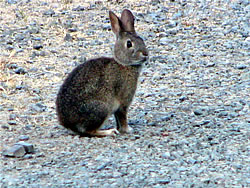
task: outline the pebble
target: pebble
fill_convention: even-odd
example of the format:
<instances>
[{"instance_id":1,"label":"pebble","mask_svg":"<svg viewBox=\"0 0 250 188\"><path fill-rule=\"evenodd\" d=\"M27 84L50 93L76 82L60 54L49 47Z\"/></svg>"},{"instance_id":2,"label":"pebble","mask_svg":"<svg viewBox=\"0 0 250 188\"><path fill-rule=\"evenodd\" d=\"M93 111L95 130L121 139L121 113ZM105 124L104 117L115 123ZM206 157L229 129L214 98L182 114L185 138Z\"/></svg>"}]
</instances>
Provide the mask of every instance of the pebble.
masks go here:
<instances>
[{"instance_id":1,"label":"pebble","mask_svg":"<svg viewBox=\"0 0 250 188\"><path fill-rule=\"evenodd\" d=\"M169 179L160 179L162 180L158 180L157 183L165 185L170 183L171 180Z\"/></svg>"},{"instance_id":2,"label":"pebble","mask_svg":"<svg viewBox=\"0 0 250 188\"><path fill-rule=\"evenodd\" d=\"M7 122L9 123L7 124L12 125L17 125L17 121L13 120Z\"/></svg>"},{"instance_id":3,"label":"pebble","mask_svg":"<svg viewBox=\"0 0 250 188\"><path fill-rule=\"evenodd\" d=\"M241 69L246 69L247 67L248 66L243 64L239 64L235 67L238 69L243 70Z\"/></svg>"},{"instance_id":4,"label":"pebble","mask_svg":"<svg viewBox=\"0 0 250 188\"><path fill-rule=\"evenodd\" d=\"M17 115L15 114L10 114L9 116L9 120L15 120L17 117Z\"/></svg>"},{"instance_id":5,"label":"pebble","mask_svg":"<svg viewBox=\"0 0 250 188\"><path fill-rule=\"evenodd\" d=\"M77 32L77 28L69 28L68 31L71 32Z\"/></svg>"},{"instance_id":6,"label":"pebble","mask_svg":"<svg viewBox=\"0 0 250 188\"><path fill-rule=\"evenodd\" d=\"M24 68L20 67L17 68L13 71L17 74L26 74L27 72Z\"/></svg>"},{"instance_id":7,"label":"pebble","mask_svg":"<svg viewBox=\"0 0 250 188\"><path fill-rule=\"evenodd\" d=\"M65 41L73 41L73 38L72 37L68 32L64 38Z\"/></svg>"},{"instance_id":8,"label":"pebble","mask_svg":"<svg viewBox=\"0 0 250 188\"><path fill-rule=\"evenodd\" d=\"M171 156L170 152L166 152L162 154L162 158L169 159Z\"/></svg>"},{"instance_id":9,"label":"pebble","mask_svg":"<svg viewBox=\"0 0 250 188\"><path fill-rule=\"evenodd\" d=\"M6 3L12 4L16 4L18 0L5 0L8 2Z\"/></svg>"},{"instance_id":10,"label":"pebble","mask_svg":"<svg viewBox=\"0 0 250 188\"><path fill-rule=\"evenodd\" d=\"M34 153L34 148L33 144L28 143L23 141L20 141L14 145L22 145L20 146L24 147L26 153Z\"/></svg>"},{"instance_id":11,"label":"pebble","mask_svg":"<svg viewBox=\"0 0 250 188\"><path fill-rule=\"evenodd\" d=\"M9 130L11 128L7 125L1 125L1 128L4 129Z\"/></svg>"},{"instance_id":12,"label":"pebble","mask_svg":"<svg viewBox=\"0 0 250 188\"><path fill-rule=\"evenodd\" d=\"M214 62L210 62L208 63L207 63L206 67L214 67L215 65L215 63Z\"/></svg>"},{"instance_id":13,"label":"pebble","mask_svg":"<svg viewBox=\"0 0 250 188\"><path fill-rule=\"evenodd\" d=\"M25 148L21 145L15 145L10 148L4 151L3 150L3 155L7 157L22 157L24 156L26 152L25 153Z\"/></svg>"},{"instance_id":14,"label":"pebble","mask_svg":"<svg viewBox=\"0 0 250 188\"><path fill-rule=\"evenodd\" d=\"M166 38L168 37L164 37L160 39L159 42L160 45L166 45L170 43L172 43L172 39Z\"/></svg>"},{"instance_id":15,"label":"pebble","mask_svg":"<svg viewBox=\"0 0 250 188\"><path fill-rule=\"evenodd\" d=\"M19 138L20 141L24 141L29 140L29 136L25 135L20 135Z\"/></svg>"},{"instance_id":16,"label":"pebble","mask_svg":"<svg viewBox=\"0 0 250 188\"><path fill-rule=\"evenodd\" d=\"M219 113L218 116L219 117L227 116L228 114L228 112L224 111L223 111Z\"/></svg>"},{"instance_id":17,"label":"pebble","mask_svg":"<svg viewBox=\"0 0 250 188\"><path fill-rule=\"evenodd\" d=\"M37 44L33 46L34 49L39 50L44 47L43 46L42 44Z\"/></svg>"},{"instance_id":18,"label":"pebble","mask_svg":"<svg viewBox=\"0 0 250 188\"><path fill-rule=\"evenodd\" d=\"M79 6L76 7L71 10L73 11L84 11L85 9L85 7L79 5Z\"/></svg>"},{"instance_id":19,"label":"pebble","mask_svg":"<svg viewBox=\"0 0 250 188\"><path fill-rule=\"evenodd\" d=\"M203 115L203 111L199 109L195 109L197 110L194 110L194 114L198 116L201 115Z\"/></svg>"},{"instance_id":20,"label":"pebble","mask_svg":"<svg viewBox=\"0 0 250 188\"><path fill-rule=\"evenodd\" d=\"M30 109L35 112L44 112L47 108L45 105L39 102L39 103L32 104L30 105Z\"/></svg>"},{"instance_id":21,"label":"pebble","mask_svg":"<svg viewBox=\"0 0 250 188\"><path fill-rule=\"evenodd\" d=\"M43 15L47 16L51 16L55 15L55 11L51 9L45 11L44 10Z\"/></svg>"}]
</instances>

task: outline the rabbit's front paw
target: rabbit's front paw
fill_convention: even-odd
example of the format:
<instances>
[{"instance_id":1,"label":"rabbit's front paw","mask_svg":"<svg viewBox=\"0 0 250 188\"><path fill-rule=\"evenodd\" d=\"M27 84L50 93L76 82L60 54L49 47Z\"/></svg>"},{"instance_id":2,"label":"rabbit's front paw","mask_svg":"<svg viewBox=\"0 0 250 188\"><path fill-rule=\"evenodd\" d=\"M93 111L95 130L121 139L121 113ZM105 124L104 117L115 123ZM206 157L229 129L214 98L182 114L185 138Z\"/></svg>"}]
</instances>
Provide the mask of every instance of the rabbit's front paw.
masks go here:
<instances>
[{"instance_id":1,"label":"rabbit's front paw","mask_svg":"<svg viewBox=\"0 0 250 188\"><path fill-rule=\"evenodd\" d=\"M119 129L119 132L122 134L128 134L133 132L133 129L129 126L125 127L127 128L123 128Z\"/></svg>"}]
</instances>

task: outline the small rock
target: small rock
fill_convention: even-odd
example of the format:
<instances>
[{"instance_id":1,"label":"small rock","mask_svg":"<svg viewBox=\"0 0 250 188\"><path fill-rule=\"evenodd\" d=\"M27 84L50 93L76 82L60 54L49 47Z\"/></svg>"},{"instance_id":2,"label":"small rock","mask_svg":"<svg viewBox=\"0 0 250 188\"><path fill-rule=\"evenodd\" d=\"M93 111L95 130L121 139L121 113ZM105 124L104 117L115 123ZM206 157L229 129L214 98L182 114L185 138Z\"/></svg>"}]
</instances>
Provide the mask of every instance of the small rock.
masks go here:
<instances>
[{"instance_id":1,"label":"small rock","mask_svg":"<svg viewBox=\"0 0 250 188\"><path fill-rule=\"evenodd\" d=\"M34 37L33 40L40 41L43 39L40 37Z\"/></svg>"},{"instance_id":2,"label":"small rock","mask_svg":"<svg viewBox=\"0 0 250 188\"><path fill-rule=\"evenodd\" d=\"M44 51L41 51L39 55L42 56L46 56L48 54Z\"/></svg>"},{"instance_id":3,"label":"small rock","mask_svg":"<svg viewBox=\"0 0 250 188\"><path fill-rule=\"evenodd\" d=\"M71 35L67 33L65 37L64 38L65 41L72 41L72 36Z\"/></svg>"},{"instance_id":4,"label":"small rock","mask_svg":"<svg viewBox=\"0 0 250 188\"><path fill-rule=\"evenodd\" d=\"M38 50L44 47L42 46L44 45L39 44L37 44L33 46L34 49Z\"/></svg>"},{"instance_id":5,"label":"small rock","mask_svg":"<svg viewBox=\"0 0 250 188\"><path fill-rule=\"evenodd\" d=\"M152 5L156 5L160 3L160 0L151 0Z\"/></svg>"},{"instance_id":6,"label":"small rock","mask_svg":"<svg viewBox=\"0 0 250 188\"><path fill-rule=\"evenodd\" d=\"M10 114L9 117L10 120L15 120L17 117L17 115L15 114Z\"/></svg>"},{"instance_id":7,"label":"small rock","mask_svg":"<svg viewBox=\"0 0 250 188\"><path fill-rule=\"evenodd\" d=\"M168 28L173 28L177 26L177 22L172 20L169 20L169 23L165 26Z\"/></svg>"},{"instance_id":8,"label":"small rock","mask_svg":"<svg viewBox=\"0 0 250 188\"><path fill-rule=\"evenodd\" d=\"M178 31L176 28L171 28L173 29L168 29L166 32L166 33L168 36L175 35L179 32Z\"/></svg>"},{"instance_id":9,"label":"small rock","mask_svg":"<svg viewBox=\"0 0 250 188\"><path fill-rule=\"evenodd\" d=\"M38 27L34 27L30 29L29 28L29 33L32 34L38 34L40 29ZM33 40L41 41L40 40L42 39L39 37L34 37Z\"/></svg>"},{"instance_id":10,"label":"small rock","mask_svg":"<svg viewBox=\"0 0 250 188\"><path fill-rule=\"evenodd\" d=\"M135 140L140 139L140 135L133 135L135 136L131 138L131 140Z\"/></svg>"},{"instance_id":11,"label":"small rock","mask_svg":"<svg viewBox=\"0 0 250 188\"><path fill-rule=\"evenodd\" d=\"M24 156L26 152L25 153L25 148L21 145L16 145L12 146L12 147L8 149L3 152L3 155L7 157L22 157Z\"/></svg>"},{"instance_id":12,"label":"small rock","mask_svg":"<svg viewBox=\"0 0 250 188\"><path fill-rule=\"evenodd\" d=\"M33 155L31 154L27 154L22 158L26 159L30 159L33 158Z\"/></svg>"},{"instance_id":13,"label":"small rock","mask_svg":"<svg viewBox=\"0 0 250 188\"><path fill-rule=\"evenodd\" d=\"M17 85L16 88L17 90L21 90L27 88L26 86L21 85Z\"/></svg>"},{"instance_id":14,"label":"small rock","mask_svg":"<svg viewBox=\"0 0 250 188\"><path fill-rule=\"evenodd\" d=\"M25 36L22 34L17 34L15 37L16 42L17 41L21 41L24 40Z\"/></svg>"},{"instance_id":15,"label":"small rock","mask_svg":"<svg viewBox=\"0 0 250 188\"><path fill-rule=\"evenodd\" d=\"M210 62L208 63L207 63L206 67L214 67L215 65L215 63L214 62Z\"/></svg>"},{"instance_id":16,"label":"small rock","mask_svg":"<svg viewBox=\"0 0 250 188\"><path fill-rule=\"evenodd\" d=\"M87 61L87 58L84 56L80 56L79 61L79 62L83 63Z\"/></svg>"},{"instance_id":17,"label":"small rock","mask_svg":"<svg viewBox=\"0 0 250 188\"><path fill-rule=\"evenodd\" d=\"M218 115L218 117L221 117L229 115L227 114L229 113L225 111L221 111Z\"/></svg>"},{"instance_id":18,"label":"small rock","mask_svg":"<svg viewBox=\"0 0 250 188\"><path fill-rule=\"evenodd\" d=\"M46 11L42 14L48 16L53 16L55 14L54 10L50 9Z\"/></svg>"},{"instance_id":19,"label":"small rock","mask_svg":"<svg viewBox=\"0 0 250 188\"><path fill-rule=\"evenodd\" d=\"M7 64L6 67L10 69L17 69L18 67L18 65L14 63L9 63L11 64Z\"/></svg>"},{"instance_id":20,"label":"small rock","mask_svg":"<svg viewBox=\"0 0 250 188\"><path fill-rule=\"evenodd\" d=\"M21 135L20 137L19 135L19 140L22 141L29 140L29 136L25 135Z\"/></svg>"},{"instance_id":21,"label":"small rock","mask_svg":"<svg viewBox=\"0 0 250 188\"><path fill-rule=\"evenodd\" d=\"M203 111L199 109L195 110L194 109L194 114L197 115L202 115L203 113Z\"/></svg>"},{"instance_id":22,"label":"small rock","mask_svg":"<svg viewBox=\"0 0 250 188\"><path fill-rule=\"evenodd\" d=\"M171 43L172 43L172 39L166 38L168 37L164 37L160 39L159 42L160 45L165 45Z\"/></svg>"},{"instance_id":23,"label":"small rock","mask_svg":"<svg viewBox=\"0 0 250 188\"><path fill-rule=\"evenodd\" d=\"M45 111L47 107L41 103L37 103L35 104L31 104L30 107L31 110L37 112L44 112Z\"/></svg>"},{"instance_id":24,"label":"small rock","mask_svg":"<svg viewBox=\"0 0 250 188\"><path fill-rule=\"evenodd\" d=\"M34 51L33 51L31 55L31 58L34 58L40 56L40 54L38 52ZM34 69L34 68L33 67L33 69Z\"/></svg>"},{"instance_id":25,"label":"small rock","mask_svg":"<svg viewBox=\"0 0 250 188\"><path fill-rule=\"evenodd\" d=\"M187 171L187 168L183 167L179 167L178 170L178 171L182 172Z\"/></svg>"},{"instance_id":26,"label":"small rock","mask_svg":"<svg viewBox=\"0 0 250 188\"><path fill-rule=\"evenodd\" d=\"M106 24L102 26L103 30L110 30L111 29L110 24Z\"/></svg>"},{"instance_id":27,"label":"small rock","mask_svg":"<svg viewBox=\"0 0 250 188\"><path fill-rule=\"evenodd\" d=\"M240 64L236 66L236 68L242 70L242 69L246 69L247 67L247 65L241 64Z\"/></svg>"},{"instance_id":28,"label":"small rock","mask_svg":"<svg viewBox=\"0 0 250 188\"><path fill-rule=\"evenodd\" d=\"M34 126L30 124L26 124L28 125L25 125L24 129L27 130L32 130L33 127L34 129Z\"/></svg>"},{"instance_id":29,"label":"small rock","mask_svg":"<svg viewBox=\"0 0 250 188\"><path fill-rule=\"evenodd\" d=\"M180 102L184 102L182 101L188 100L188 97L186 96L182 96L179 98Z\"/></svg>"},{"instance_id":30,"label":"small rock","mask_svg":"<svg viewBox=\"0 0 250 188\"><path fill-rule=\"evenodd\" d=\"M15 4L19 1L17 0L7 0L7 3L11 4Z\"/></svg>"},{"instance_id":31,"label":"small rock","mask_svg":"<svg viewBox=\"0 0 250 188\"><path fill-rule=\"evenodd\" d=\"M9 127L8 125L1 125L2 130L3 129L7 129L8 131Z\"/></svg>"},{"instance_id":32,"label":"small rock","mask_svg":"<svg viewBox=\"0 0 250 188\"><path fill-rule=\"evenodd\" d=\"M17 68L13 71L17 74L26 74L27 72L24 68L20 67Z\"/></svg>"},{"instance_id":33,"label":"small rock","mask_svg":"<svg viewBox=\"0 0 250 188\"><path fill-rule=\"evenodd\" d=\"M34 153L34 148L33 144L32 144L22 141L19 142L14 145L20 145L25 149L26 153Z\"/></svg>"},{"instance_id":34,"label":"small rock","mask_svg":"<svg viewBox=\"0 0 250 188\"><path fill-rule=\"evenodd\" d=\"M169 159L171 156L170 152L166 152L162 154L162 158Z\"/></svg>"},{"instance_id":35,"label":"small rock","mask_svg":"<svg viewBox=\"0 0 250 188\"><path fill-rule=\"evenodd\" d=\"M167 121L172 120L170 119L174 117L174 115L170 114L172 115L168 115L166 116L161 118L162 121Z\"/></svg>"},{"instance_id":36,"label":"small rock","mask_svg":"<svg viewBox=\"0 0 250 188\"><path fill-rule=\"evenodd\" d=\"M17 125L17 122L14 120L12 120L7 122L9 123L7 124L12 125Z\"/></svg>"},{"instance_id":37,"label":"small rock","mask_svg":"<svg viewBox=\"0 0 250 188\"><path fill-rule=\"evenodd\" d=\"M77 28L69 28L68 31L71 32L76 32L77 30Z\"/></svg>"},{"instance_id":38,"label":"small rock","mask_svg":"<svg viewBox=\"0 0 250 188\"><path fill-rule=\"evenodd\" d=\"M78 7L72 9L72 11L84 11L86 9L84 7L79 5L80 6L76 6Z\"/></svg>"},{"instance_id":39,"label":"small rock","mask_svg":"<svg viewBox=\"0 0 250 188\"><path fill-rule=\"evenodd\" d=\"M163 180L158 180L158 183L161 184L166 185L164 184L169 184L170 183L170 179L161 179Z\"/></svg>"}]
</instances>

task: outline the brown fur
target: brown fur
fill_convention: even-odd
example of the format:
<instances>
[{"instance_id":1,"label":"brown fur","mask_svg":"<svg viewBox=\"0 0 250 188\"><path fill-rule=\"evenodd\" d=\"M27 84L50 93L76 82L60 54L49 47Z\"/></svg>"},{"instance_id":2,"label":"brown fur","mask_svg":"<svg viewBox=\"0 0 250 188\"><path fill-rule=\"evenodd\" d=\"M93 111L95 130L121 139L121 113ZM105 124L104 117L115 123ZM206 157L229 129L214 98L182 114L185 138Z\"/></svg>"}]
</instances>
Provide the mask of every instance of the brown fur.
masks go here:
<instances>
[{"instance_id":1,"label":"brown fur","mask_svg":"<svg viewBox=\"0 0 250 188\"><path fill-rule=\"evenodd\" d=\"M127 124L127 112L128 108L131 103L136 90L138 77L141 69L141 65L145 60L148 53L144 43L135 33L127 33L124 29L124 27L133 28L134 26L132 20L133 16L131 12L127 10L124 10L127 23L123 23L114 13L110 13L112 27L115 27L121 30L115 34L122 39L117 39L115 50L115 58L102 57L88 61L76 67L68 76L61 87L58 94L56 102L56 108L60 124L69 129L82 135L95 136L101 136L112 135L116 132L115 130L101 131L99 129L107 118L114 113L116 119L118 131L121 133L130 132ZM127 49L127 51L123 50L124 47L128 39L133 41L139 50ZM129 60L128 56L132 56L132 52L136 52L133 58ZM113 18L117 22L112 22ZM125 53L121 53L122 50ZM118 63L115 59L119 61Z\"/></svg>"}]
</instances>

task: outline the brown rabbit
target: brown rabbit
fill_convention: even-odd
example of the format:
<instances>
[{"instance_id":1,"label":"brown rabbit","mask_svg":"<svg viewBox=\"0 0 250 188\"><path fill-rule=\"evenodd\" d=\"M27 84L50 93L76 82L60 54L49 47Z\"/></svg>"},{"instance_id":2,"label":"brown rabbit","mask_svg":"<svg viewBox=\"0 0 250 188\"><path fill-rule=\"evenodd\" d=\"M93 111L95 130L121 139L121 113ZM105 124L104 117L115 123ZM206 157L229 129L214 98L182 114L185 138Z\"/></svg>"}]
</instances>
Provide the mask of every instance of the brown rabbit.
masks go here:
<instances>
[{"instance_id":1,"label":"brown rabbit","mask_svg":"<svg viewBox=\"0 0 250 188\"><path fill-rule=\"evenodd\" d=\"M131 103L137 87L137 82L142 65L148 58L148 51L142 39L136 33L134 27L134 16L129 10L125 9L122 13L121 18L118 18L111 10L109 13L112 29L116 36L116 41L114 51L114 58L102 57L90 60L76 67L68 76L61 87L57 96L56 104L57 114L61 125L83 136L105 136L117 134L117 130L121 133L128 133L130 128L128 127L127 120L127 114L128 108ZM107 118L114 113L117 125L117 129L99 130L99 129Z\"/></svg>"}]
</instances>

